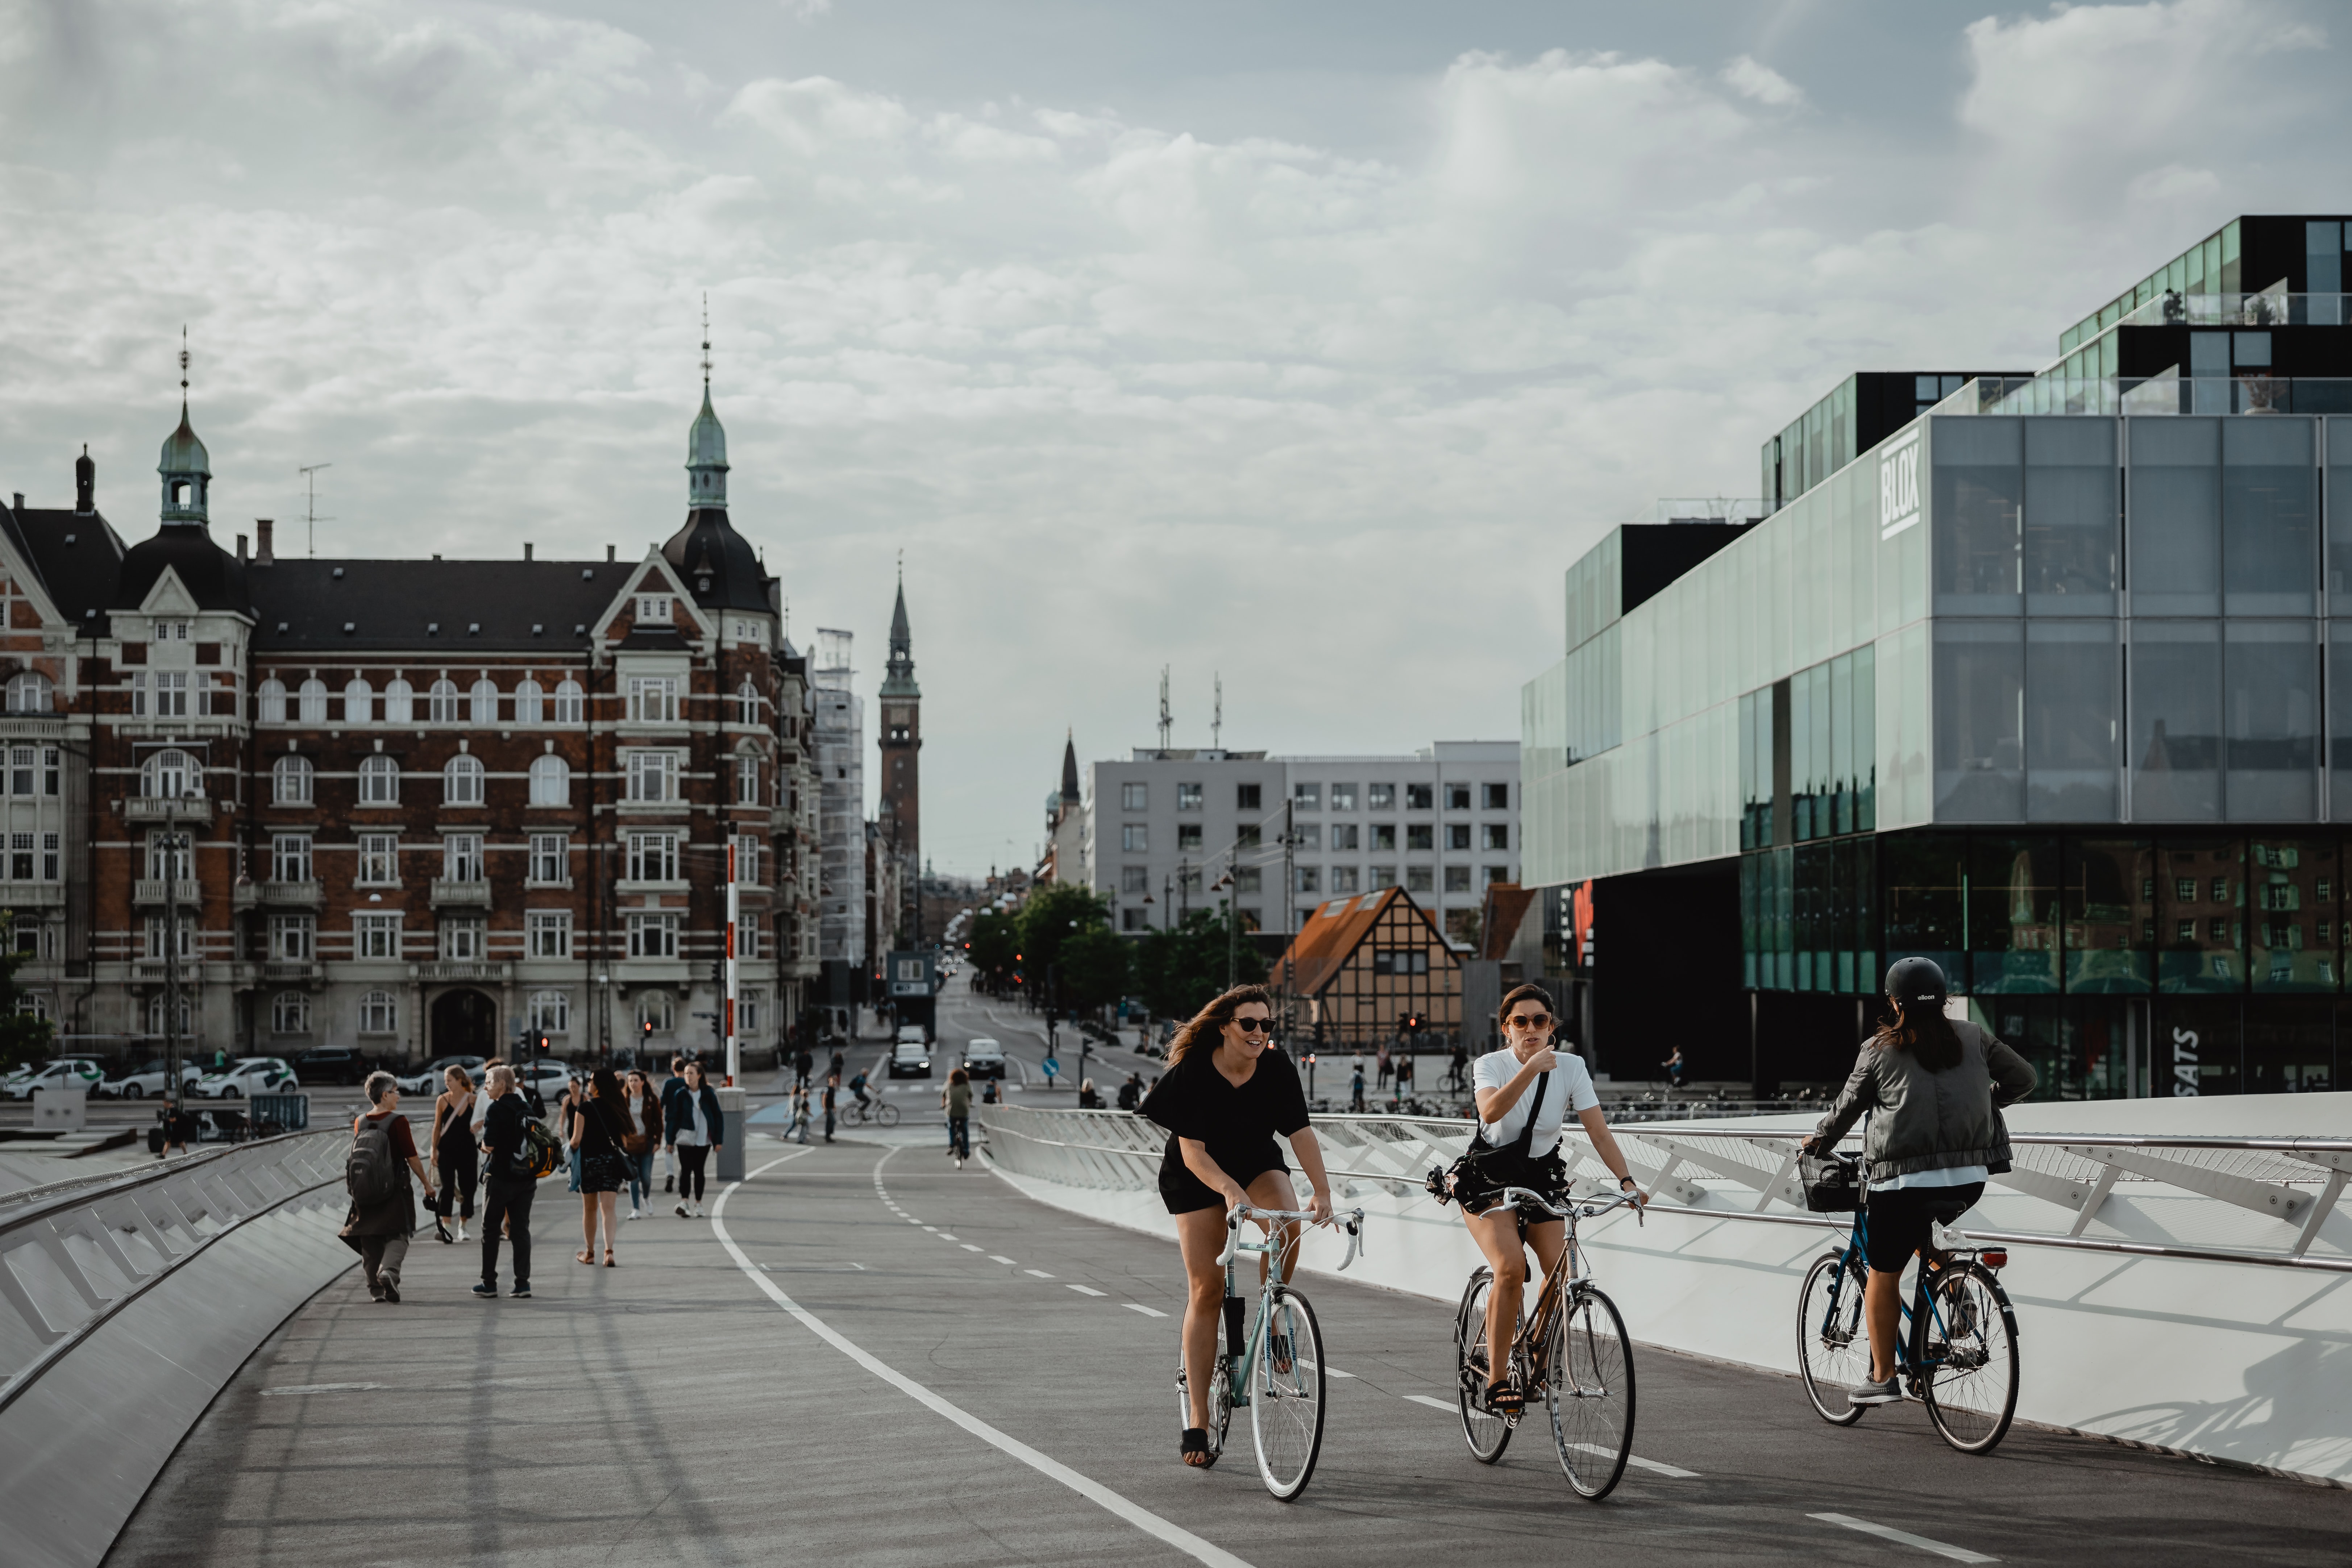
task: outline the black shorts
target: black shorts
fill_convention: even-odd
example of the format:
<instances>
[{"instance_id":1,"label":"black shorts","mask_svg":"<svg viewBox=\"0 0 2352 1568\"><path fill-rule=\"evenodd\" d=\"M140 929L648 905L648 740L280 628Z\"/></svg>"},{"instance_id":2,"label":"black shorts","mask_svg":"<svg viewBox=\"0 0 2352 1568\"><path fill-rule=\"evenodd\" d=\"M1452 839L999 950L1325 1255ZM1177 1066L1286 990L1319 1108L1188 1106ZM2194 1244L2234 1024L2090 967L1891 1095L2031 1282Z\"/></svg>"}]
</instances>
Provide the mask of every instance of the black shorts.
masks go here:
<instances>
[{"instance_id":1,"label":"black shorts","mask_svg":"<svg viewBox=\"0 0 2352 1568\"><path fill-rule=\"evenodd\" d=\"M1181 1215L1212 1208L1223 1209L1225 1199L1181 1163L1171 1169L1164 1164L1159 1179L1159 1188L1169 1214ZM1287 1163L1277 1163L1249 1173L1228 1172L1244 1190L1267 1170L1279 1170L1288 1174Z\"/></svg>"},{"instance_id":2,"label":"black shorts","mask_svg":"<svg viewBox=\"0 0 2352 1568\"><path fill-rule=\"evenodd\" d=\"M1930 1219L1939 1219L1948 1226L1981 1197L1986 1184L1976 1182L1955 1186L1898 1189L1871 1192L1867 1198L1865 1251L1869 1268L1877 1272L1898 1273L1916 1252L1930 1247Z\"/></svg>"},{"instance_id":3,"label":"black shorts","mask_svg":"<svg viewBox=\"0 0 2352 1568\"><path fill-rule=\"evenodd\" d=\"M1474 1185L1466 1179L1454 1194L1466 1215L1482 1215L1495 1205L1506 1186L1518 1186L1537 1193L1556 1205L1564 1204L1570 1179L1562 1154L1557 1148L1548 1154L1519 1160L1499 1150L1476 1162L1475 1169L1484 1179ZM1551 1216L1519 1211L1521 1225L1549 1223Z\"/></svg>"}]
</instances>

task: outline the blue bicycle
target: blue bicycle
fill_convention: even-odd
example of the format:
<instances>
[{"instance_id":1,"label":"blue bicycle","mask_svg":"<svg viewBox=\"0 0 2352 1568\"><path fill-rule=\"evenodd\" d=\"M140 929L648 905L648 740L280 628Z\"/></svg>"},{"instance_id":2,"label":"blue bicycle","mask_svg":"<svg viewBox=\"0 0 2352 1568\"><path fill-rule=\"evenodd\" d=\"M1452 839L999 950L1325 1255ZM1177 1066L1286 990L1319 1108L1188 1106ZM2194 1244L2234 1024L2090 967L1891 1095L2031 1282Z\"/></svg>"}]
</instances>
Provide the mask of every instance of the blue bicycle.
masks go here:
<instances>
[{"instance_id":1,"label":"blue bicycle","mask_svg":"<svg viewBox=\"0 0 2352 1568\"><path fill-rule=\"evenodd\" d=\"M1994 1273L2007 1263L2007 1252L2000 1247L1960 1247L1923 1253L1911 1299L1902 1306L1903 1331L1896 1345L1896 1373L1907 1397L1919 1400L1947 1443L1962 1453L1986 1454L1997 1445L2011 1425L2020 1384L2015 1311ZM1869 1274L1865 1250L1867 1202L1853 1211L1853 1226L1843 1247L1815 1259L1803 1282L1798 1314L1798 1360L1805 1391L1821 1417L1834 1426L1852 1426L1869 1406L1852 1404L1849 1391L1871 1379L1870 1341L1863 1321L1864 1286ZM1959 1217L1956 1213L1937 1217L1941 1225ZM1850 1186L1860 1192L1858 1170Z\"/></svg>"}]
</instances>

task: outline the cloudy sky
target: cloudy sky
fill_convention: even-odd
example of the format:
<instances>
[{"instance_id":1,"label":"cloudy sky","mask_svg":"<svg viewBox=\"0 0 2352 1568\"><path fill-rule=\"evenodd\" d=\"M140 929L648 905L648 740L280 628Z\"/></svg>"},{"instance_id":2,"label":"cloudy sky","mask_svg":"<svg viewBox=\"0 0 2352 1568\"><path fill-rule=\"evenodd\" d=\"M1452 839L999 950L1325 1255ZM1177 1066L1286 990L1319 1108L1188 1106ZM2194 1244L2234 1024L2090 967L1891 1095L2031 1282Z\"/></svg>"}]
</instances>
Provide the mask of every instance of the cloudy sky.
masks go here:
<instances>
[{"instance_id":1,"label":"cloudy sky","mask_svg":"<svg viewBox=\"0 0 2352 1568\"><path fill-rule=\"evenodd\" d=\"M1934 3L1322 4L760 0L526 6L403 0L0 0L0 488L65 505L80 442L99 459L101 506L130 538L152 530L154 450L171 426L182 322L195 352L195 422L214 455L215 535L302 513L299 465L322 462L319 553L639 553L681 520L701 294L709 294L736 520L786 582L793 632L850 627L872 691L902 549L926 704L925 847L941 868L973 872L1030 857L1066 728L1088 758L1152 741L1160 667L1172 666L1177 743L1207 744L1213 677L1223 672L1228 746L1370 752L1517 732L1519 684L1558 656L1559 572L1611 522L1649 517L1654 497L1754 493L1758 442L1851 369L2045 363L2060 328L2234 213L2352 208L2342 9L2280 0L2015 8Z\"/></svg>"}]
</instances>

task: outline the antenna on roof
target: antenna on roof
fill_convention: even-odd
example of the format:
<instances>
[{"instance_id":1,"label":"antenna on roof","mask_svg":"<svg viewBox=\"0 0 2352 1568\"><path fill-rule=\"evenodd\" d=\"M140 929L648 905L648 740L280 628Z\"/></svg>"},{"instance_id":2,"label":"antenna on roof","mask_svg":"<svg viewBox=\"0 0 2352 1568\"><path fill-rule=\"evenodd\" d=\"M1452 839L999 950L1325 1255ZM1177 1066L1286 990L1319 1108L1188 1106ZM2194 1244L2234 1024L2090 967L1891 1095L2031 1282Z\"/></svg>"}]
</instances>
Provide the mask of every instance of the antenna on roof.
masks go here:
<instances>
[{"instance_id":1,"label":"antenna on roof","mask_svg":"<svg viewBox=\"0 0 2352 1568\"><path fill-rule=\"evenodd\" d=\"M187 328L184 322L183 332L183 347L178 355L181 374L180 385L183 392L184 416L185 412L189 384L190 354L188 348Z\"/></svg>"},{"instance_id":2,"label":"antenna on roof","mask_svg":"<svg viewBox=\"0 0 2352 1568\"><path fill-rule=\"evenodd\" d=\"M702 355L700 363L707 396L709 392L712 366L709 326L708 295L706 290L702 296L702 336L701 346Z\"/></svg>"},{"instance_id":3,"label":"antenna on roof","mask_svg":"<svg viewBox=\"0 0 2352 1568\"><path fill-rule=\"evenodd\" d=\"M1159 722L1160 749L1164 752L1171 748L1172 722L1170 701L1170 668L1164 664L1160 683Z\"/></svg>"},{"instance_id":4,"label":"antenna on roof","mask_svg":"<svg viewBox=\"0 0 2352 1568\"><path fill-rule=\"evenodd\" d=\"M1214 684L1214 706L1213 719L1213 749L1222 750L1221 733L1222 726L1222 679L1221 672L1216 675Z\"/></svg>"},{"instance_id":5,"label":"antenna on roof","mask_svg":"<svg viewBox=\"0 0 2352 1568\"><path fill-rule=\"evenodd\" d=\"M317 521L336 521L332 516L321 519L315 512L315 473L322 468L332 466L331 461L299 468L297 471L305 478L307 489L306 510L306 522L309 558L315 559L315 524Z\"/></svg>"}]
</instances>

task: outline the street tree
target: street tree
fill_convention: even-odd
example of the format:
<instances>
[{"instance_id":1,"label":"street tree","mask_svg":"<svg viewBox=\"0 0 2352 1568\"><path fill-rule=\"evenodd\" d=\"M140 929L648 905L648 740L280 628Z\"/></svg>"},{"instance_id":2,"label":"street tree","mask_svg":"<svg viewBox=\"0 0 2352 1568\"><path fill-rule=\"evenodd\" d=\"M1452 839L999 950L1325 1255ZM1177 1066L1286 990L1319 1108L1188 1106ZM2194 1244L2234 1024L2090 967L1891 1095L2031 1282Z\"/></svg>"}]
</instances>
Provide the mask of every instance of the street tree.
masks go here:
<instances>
[{"instance_id":1,"label":"street tree","mask_svg":"<svg viewBox=\"0 0 2352 1568\"><path fill-rule=\"evenodd\" d=\"M1183 916L1174 928L1151 931L1138 943L1134 969L1136 992L1155 1016L1183 1020L1226 989L1230 956L1234 984L1263 983L1268 966L1249 935L1247 922L1229 931L1229 912L1197 909Z\"/></svg>"}]
</instances>

